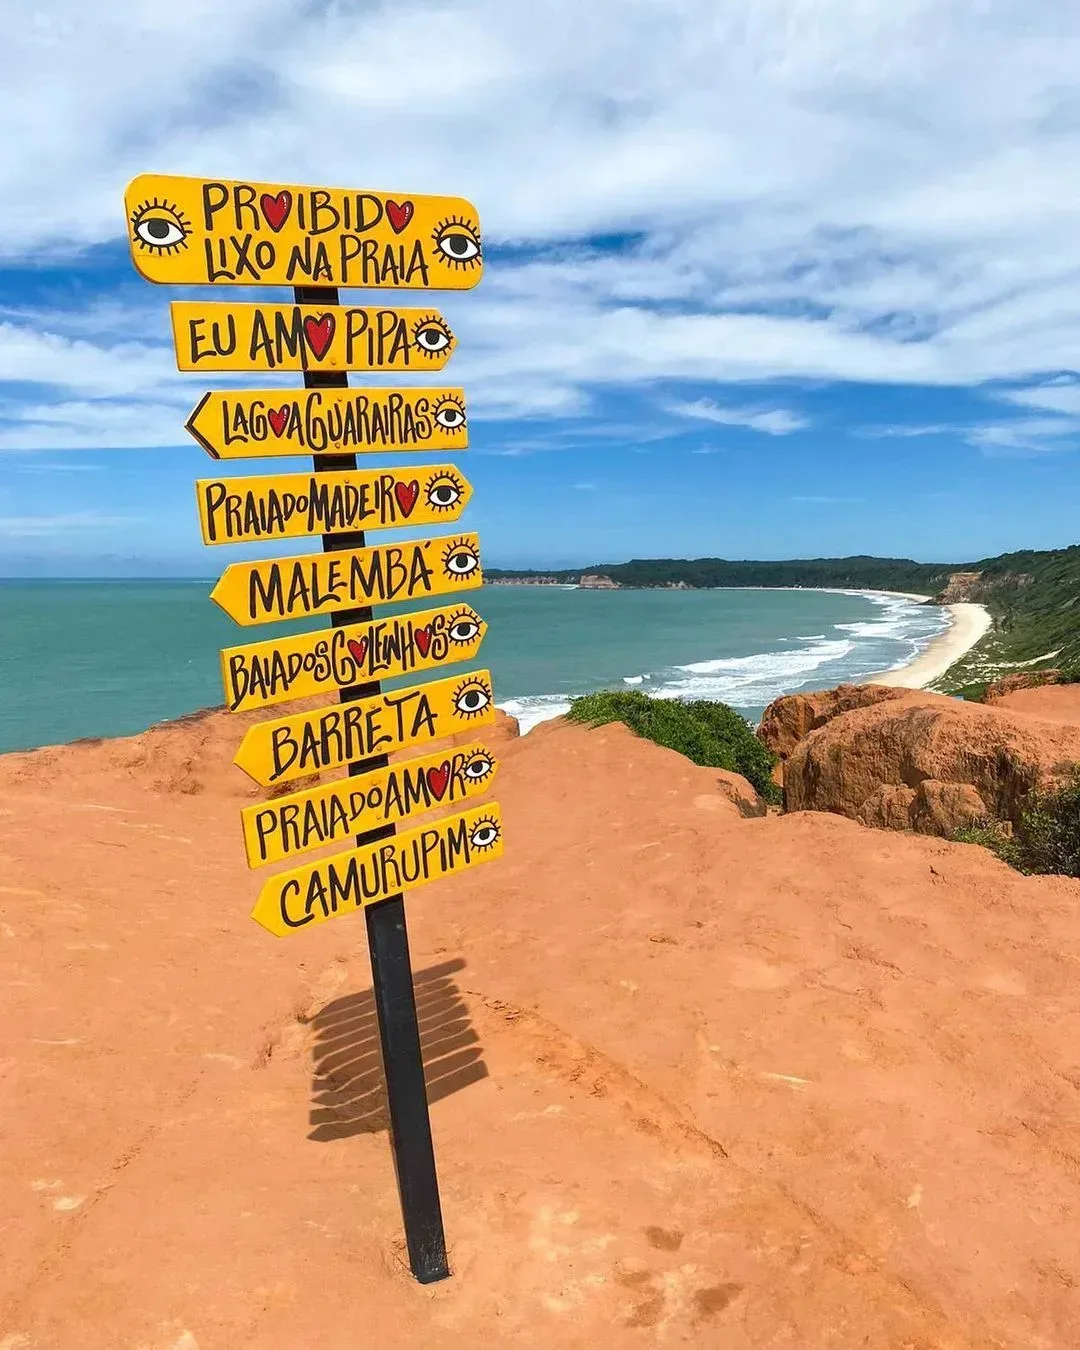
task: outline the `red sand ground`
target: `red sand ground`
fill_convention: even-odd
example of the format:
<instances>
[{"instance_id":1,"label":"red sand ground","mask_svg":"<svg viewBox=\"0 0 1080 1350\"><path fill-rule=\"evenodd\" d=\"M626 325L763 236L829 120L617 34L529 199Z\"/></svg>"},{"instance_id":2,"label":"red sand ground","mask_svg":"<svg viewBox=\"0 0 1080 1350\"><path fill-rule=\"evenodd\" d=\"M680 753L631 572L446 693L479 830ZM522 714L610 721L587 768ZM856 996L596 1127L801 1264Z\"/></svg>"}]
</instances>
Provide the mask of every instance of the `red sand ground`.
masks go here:
<instances>
[{"instance_id":1,"label":"red sand ground","mask_svg":"<svg viewBox=\"0 0 1080 1350\"><path fill-rule=\"evenodd\" d=\"M614 727L593 731L550 723L519 742L500 733L506 857L406 900L433 1099L432 1116L454 1278L420 1288L405 1269L396 1189L379 1096L363 921L358 915L276 940L247 918L260 878L244 865L237 810L250 795L240 772L227 767L242 721L219 714L134 739L0 758L0 962L5 1014L0 1029L1 1350L342 1350L365 1346L630 1347L642 1345L949 1350L1080 1346L1080 882L1020 878L978 848L871 830L819 813L744 820L718 788L718 776Z\"/></svg>"},{"instance_id":2,"label":"red sand ground","mask_svg":"<svg viewBox=\"0 0 1080 1350\"><path fill-rule=\"evenodd\" d=\"M1080 685L1057 685L1018 690L994 700L993 707L997 709L1001 708L1072 725L1080 725Z\"/></svg>"}]
</instances>

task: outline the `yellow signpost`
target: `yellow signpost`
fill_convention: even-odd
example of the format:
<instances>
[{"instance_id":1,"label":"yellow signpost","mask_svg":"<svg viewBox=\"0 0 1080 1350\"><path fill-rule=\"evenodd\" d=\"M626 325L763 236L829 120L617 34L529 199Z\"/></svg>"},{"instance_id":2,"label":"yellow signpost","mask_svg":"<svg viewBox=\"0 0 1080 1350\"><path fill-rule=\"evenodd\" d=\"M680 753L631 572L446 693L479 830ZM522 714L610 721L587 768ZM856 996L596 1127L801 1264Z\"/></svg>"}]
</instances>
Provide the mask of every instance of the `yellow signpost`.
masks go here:
<instances>
[{"instance_id":1,"label":"yellow signpost","mask_svg":"<svg viewBox=\"0 0 1080 1350\"><path fill-rule=\"evenodd\" d=\"M463 198L219 180L148 174L133 179L124 195L133 264L144 278L154 283L256 285L455 290L471 289L481 279L483 264L478 216L472 204Z\"/></svg>"},{"instance_id":2,"label":"yellow signpost","mask_svg":"<svg viewBox=\"0 0 1080 1350\"><path fill-rule=\"evenodd\" d=\"M493 724L495 717L491 677L486 669L388 692L254 724L246 731L233 762L257 783L266 787L355 762L430 743L458 733Z\"/></svg>"},{"instance_id":3,"label":"yellow signpost","mask_svg":"<svg viewBox=\"0 0 1080 1350\"><path fill-rule=\"evenodd\" d=\"M181 371L437 371L446 365L457 343L444 317L433 309L289 304L173 301L170 306L176 359Z\"/></svg>"},{"instance_id":4,"label":"yellow signpost","mask_svg":"<svg viewBox=\"0 0 1080 1350\"><path fill-rule=\"evenodd\" d=\"M466 479L449 464L418 469L346 471L331 474L310 472L297 474L196 480L195 484L203 542L212 545L350 532L367 529L451 523L459 519L473 492Z\"/></svg>"},{"instance_id":5,"label":"yellow signpost","mask_svg":"<svg viewBox=\"0 0 1080 1350\"><path fill-rule=\"evenodd\" d=\"M465 604L375 619L371 606L477 588L483 581L475 533L370 547L366 530L456 521L471 496L471 485L451 466L359 471L359 452L465 449L468 441L464 395L456 388L349 389L348 371L441 372L457 343L443 315L429 308L342 305L338 288L466 290L480 280L483 258L478 214L465 199L142 174L130 183L125 198L129 246L138 272L152 282L191 285L293 286L293 304L173 302L171 312L177 364L181 371L303 371L303 390L208 391L188 418L187 430L214 460L311 454L310 473L198 480L197 498L204 543L218 544L319 534L324 553L229 565L212 591L213 600L241 626L328 612L331 629L223 650L222 670L229 707L238 711L337 689L337 704L254 725L244 736L234 762L267 787L347 764L350 777L245 809L242 818L249 866L278 862L355 834L355 849L274 877L264 885L252 917L277 935L364 909L393 1151L411 1270L421 1284L449 1276L407 936L403 891L500 856L503 830L497 805L479 806L398 835L397 823L438 807L462 804L486 791L496 766L483 744L432 752L430 743L493 723L495 712L490 673L481 670L387 693L380 680L472 660L487 627ZM391 766L389 754L414 746L428 753Z\"/></svg>"},{"instance_id":6,"label":"yellow signpost","mask_svg":"<svg viewBox=\"0 0 1080 1350\"><path fill-rule=\"evenodd\" d=\"M425 826L275 875L263 885L251 916L272 934L281 937L313 923L320 923L501 856L503 843L501 815L498 803L490 802Z\"/></svg>"},{"instance_id":7,"label":"yellow signpost","mask_svg":"<svg viewBox=\"0 0 1080 1350\"><path fill-rule=\"evenodd\" d=\"M446 805L459 805L487 792L498 767L496 756L481 742L461 748L446 749L379 769L357 778L349 778L242 808L241 813L247 861L252 869L280 862Z\"/></svg>"},{"instance_id":8,"label":"yellow signpost","mask_svg":"<svg viewBox=\"0 0 1080 1350\"><path fill-rule=\"evenodd\" d=\"M211 598L237 623L244 626L328 612L353 610L366 605L411 599L480 587L482 580L478 538L474 533L431 539L228 565L211 592Z\"/></svg>"},{"instance_id":9,"label":"yellow signpost","mask_svg":"<svg viewBox=\"0 0 1080 1350\"><path fill-rule=\"evenodd\" d=\"M226 704L230 711L245 711L403 675L427 672L475 658L488 627L484 620L469 605L459 604L440 609L417 611L223 649L220 654Z\"/></svg>"},{"instance_id":10,"label":"yellow signpost","mask_svg":"<svg viewBox=\"0 0 1080 1350\"><path fill-rule=\"evenodd\" d=\"M468 445L465 393L459 388L355 389L347 388L207 392L189 417L185 427L213 459L230 459L353 452L464 450Z\"/></svg>"}]
</instances>

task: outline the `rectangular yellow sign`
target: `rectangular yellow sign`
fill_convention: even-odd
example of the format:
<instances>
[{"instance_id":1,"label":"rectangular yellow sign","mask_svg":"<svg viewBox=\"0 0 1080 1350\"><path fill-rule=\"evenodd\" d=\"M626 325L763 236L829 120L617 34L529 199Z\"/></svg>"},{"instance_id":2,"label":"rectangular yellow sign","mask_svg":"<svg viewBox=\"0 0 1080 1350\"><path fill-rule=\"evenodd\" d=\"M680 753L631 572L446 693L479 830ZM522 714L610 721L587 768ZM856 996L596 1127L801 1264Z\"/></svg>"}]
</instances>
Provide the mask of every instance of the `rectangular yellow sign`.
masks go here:
<instances>
[{"instance_id":1,"label":"rectangular yellow sign","mask_svg":"<svg viewBox=\"0 0 1080 1350\"><path fill-rule=\"evenodd\" d=\"M203 543L213 545L454 522L459 519L473 492L470 484L451 464L419 468L320 472L196 480L195 486Z\"/></svg>"},{"instance_id":2,"label":"rectangular yellow sign","mask_svg":"<svg viewBox=\"0 0 1080 1350\"><path fill-rule=\"evenodd\" d=\"M220 655L226 703L230 711L246 711L369 682L414 673L424 673L445 666L473 660L488 629L484 620L468 605L460 604L440 609L419 611L223 649Z\"/></svg>"},{"instance_id":3,"label":"rectangular yellow sign","mask_svg":"<svg viewBox=\"0 0 1080 1350\"><path fill-rule=\"evenodd\" d=\"M362 288L460 290L473 288L481 278L483 263L479 221L475 207L463 198L360 190L216 180L148 174L133 179L124 192L132 261L140 275L154 283L349 287Z\"/></svg>"},{"instance_id":4,"label":"rectangular yellow sign","mask_svg":"<svg viewBox=\"0 0 1080 1350\"><path fill-rule=\"evenodd\" d=\"M452 735L493 724L495 712L490 671L483 670L305 712L298 712L273 720L255 724L246 731L233 762L259 784L266 787L373 757L431 743Z\"/></svg>"},{"instance_id":5,"label":"rectangular yellow sign","mask_svg":"<svg viewBox=\"0 0 1080 1350\"><path fill-rule=\"evenodd\" d=\"M489 803L413 830L275 875L264 884L250 917L276 936L283 936L314 923L320 923L502 856L503 834L499 804Z\"/></svg>"},{"instance_id":6,"label":"rectangular yellow sign","mask_svg":"<svg viewBox=\"0 0 1080 1350\"><path fill-rule=\"evenodd\" d=\"M245 627L274 621L477 588L483 584L477 534L462 535L228 565L211 592L211 598L237 623Z\"/></svg>"},{"instance_id":7,"label":"rectangular yellow sign","mask_svg":"<svg viewBox=\"0 0 1080 1350\"><path fill-rule=\"evenodd\" d=\"M495 755L482 742L465 747L440 751L353 778L349 778L242 808L241 815L248 864L252 869L292 858L362 833L423 814L442 805L458 805L487 793L499 765Z\"/></svg>"},{"instance_id":8,"label":"rectangular yellow sign","mask_svg":"<svg viewBox=\"0 0 1080 1350\"><path fill-rule=\"evenodd\" d=\"M180 371L439 371L447 364L457 342L444 318L432 308L397 309L353 306L173 301L170 307L177 366Z\"/></svg>"},{"instance_id":9,"label":"rectangular yellow sign","mask_svg":"<svg viewBox=\"0 0 1080 1350\"><path fill-rule=\"evenodd\" d=\"M187 429L213 459L233 460L258 457L357 452L463 450L468 444L465 398L461 388L373 389L338 389L226 391L206 393L185 424Z\"/></svg>"}]
</instances>

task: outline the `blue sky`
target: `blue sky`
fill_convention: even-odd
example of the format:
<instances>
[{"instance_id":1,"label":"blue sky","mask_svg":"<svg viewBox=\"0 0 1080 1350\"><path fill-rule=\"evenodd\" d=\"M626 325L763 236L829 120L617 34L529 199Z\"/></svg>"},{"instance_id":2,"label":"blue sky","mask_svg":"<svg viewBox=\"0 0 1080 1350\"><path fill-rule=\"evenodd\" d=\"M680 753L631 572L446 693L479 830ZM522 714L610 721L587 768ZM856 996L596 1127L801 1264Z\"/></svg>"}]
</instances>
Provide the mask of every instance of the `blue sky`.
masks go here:
<instances>
[{"instance_id":1,"label":"blue sky","mask_svg":"<svg viewBox=\"0 0 1080 1350\"><path fill-rule=\"evenodd\" d=\"M269 0L159 7L54 1L5 19L4 125L20 128L0 157L0 283L0 575L214 575L225 561L275 550L205 549L198 539L192 480L213 470L182 424L209 382L176 372L167 324L168 301L200 293L141 282L127 257L122 192L129 178L146 171L466 195L478 205L486 239L486 275L476 291L435 297L461 343L444 376L469 393L472 447L459 460L477 491L461 527L479 529L490 566L568 566L646 556L795 557L862 552L949 561L1075 542L1080 485L1080 201L1072 189L1080 163L1080 13L1053 0L897 0L888 7L842 0L580 0L328 3ZM304 463L245 461L236 472L283 471ZM210 382L217 387L276 383L254 375Z\"/></svg>"}]
</instances>

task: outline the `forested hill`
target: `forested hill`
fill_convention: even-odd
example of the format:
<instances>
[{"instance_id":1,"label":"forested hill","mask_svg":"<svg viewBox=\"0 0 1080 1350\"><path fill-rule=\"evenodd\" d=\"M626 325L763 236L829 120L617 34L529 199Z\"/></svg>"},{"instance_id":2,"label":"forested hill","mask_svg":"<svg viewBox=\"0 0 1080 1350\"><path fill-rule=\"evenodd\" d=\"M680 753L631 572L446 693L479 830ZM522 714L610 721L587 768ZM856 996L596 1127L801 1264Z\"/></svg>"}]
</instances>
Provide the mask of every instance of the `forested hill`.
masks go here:
<instances>
[{"instance_id":1,"label":"forested hill","mask_svg":"<svg viewBox=\"0 0 1080 1350\"><path fill-rule=\"evenodd\" d=\"M619 587L816 587L907 591L929 595L940 601L973 601L986 604L995 618L994 650L1003 664L1029 661L1052 651L1060 654L1055 664L1080 664L1080 544L1065 549L1015 552L972 562L932 563L866 556L775 561L731 561L712 557L692 560L647 559L555 572L515 572L487 569L484 579L495 582L516 578L577 584L582 577L607 578Z\"/></svg>"},{"instance_id":2,"label":"forested hill","mask_svg":"<svg viewBox=\"0 0 1080 1350\"><path fill-rule=\"evenodd\" d=\"M1054 665L1080 665L1080 545L1061 550L1017 552L983 560L963 570L979 574L978 579L968 586L961 584L962 595L947 594L945 598L966 598L987 604L995 618L997 628L1005 640L1007 651L1014 659L1032 659L1052 650L1061 654Z\"/></svg>"},{"instance_id":3,"label":"forested hill","mask_svg":"<svg viewBox=\"0 0 1080 1350\"><path fill-rule=\"evenodd\" d=\"M485 568L485 575L489 580L546 578L565 583L577 583L582 576L602 575L625 587L665 587L679 585L695 588L757 586L786 587L798 586L906 590L930 594L946 588L950 575L960 569L954 564L921 564L908 559L860 557L763 562L759 561L731 561L715 558L634 560L617 564L601 564L571 571L512 572Z\"/></svg>"}]
</instances>

